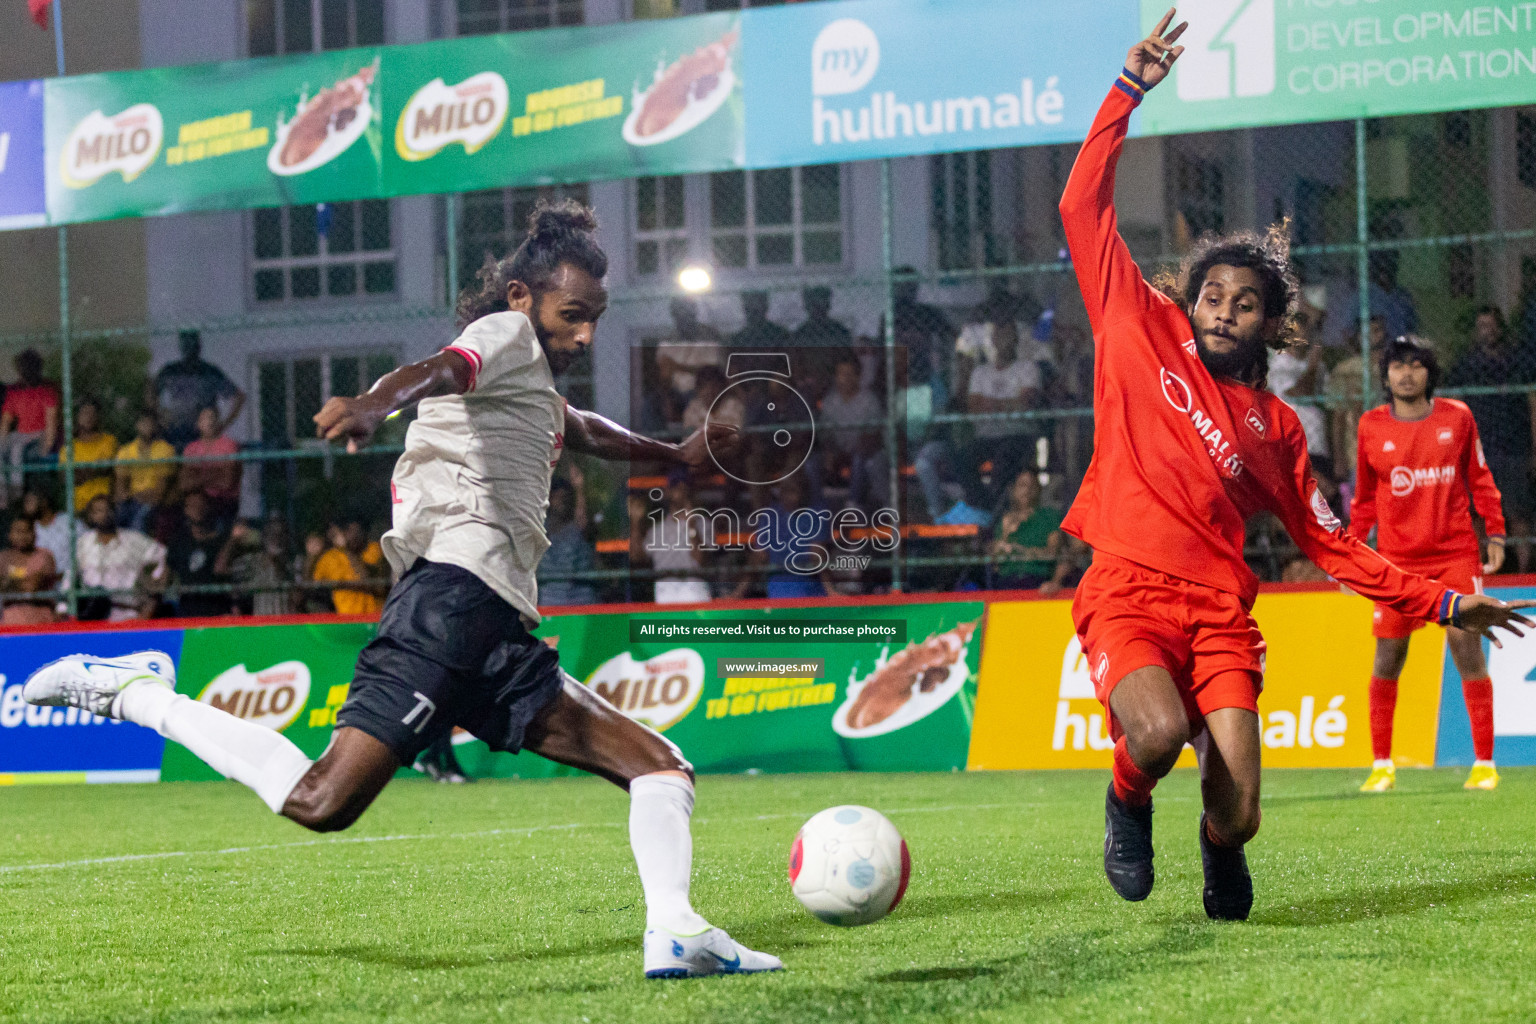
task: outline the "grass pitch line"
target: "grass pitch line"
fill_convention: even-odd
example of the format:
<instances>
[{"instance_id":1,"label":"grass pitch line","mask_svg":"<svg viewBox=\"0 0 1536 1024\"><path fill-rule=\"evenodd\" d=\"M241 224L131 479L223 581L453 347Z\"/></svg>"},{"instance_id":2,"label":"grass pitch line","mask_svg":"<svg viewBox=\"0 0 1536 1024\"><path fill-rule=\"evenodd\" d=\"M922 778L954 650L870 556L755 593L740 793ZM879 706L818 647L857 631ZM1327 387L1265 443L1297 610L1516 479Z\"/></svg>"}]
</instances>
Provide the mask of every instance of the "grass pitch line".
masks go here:
<instances>
[{"instance_id":1,"label":"grass pitch line","mask_svg":"<svg viewBox=\"0 0 1536 1024\"><path fill-rule=\"evenodd\" d=\"M303 840L293 842L229 847L210 850L182 850L120 855L47 863L0 865L0 875L29 871L63 870L81 867L206 856L218 856L322 846L432 840L444 841L486 838L511 835L526 836L540 833L591 828L610 828L627 827L627 822L594 822L512 828L502 828L452 833L396 834L377 836L358 836ZM954 811L1044 807L1044 803L1029 802L1023 803L966 804L894 809L889 814L904 814ZM802 818L800 811L735 818L713 819L716 823L724 824ZM696 818L696 824L710 824L711 818Z\"/></svg>"}]
</instances>

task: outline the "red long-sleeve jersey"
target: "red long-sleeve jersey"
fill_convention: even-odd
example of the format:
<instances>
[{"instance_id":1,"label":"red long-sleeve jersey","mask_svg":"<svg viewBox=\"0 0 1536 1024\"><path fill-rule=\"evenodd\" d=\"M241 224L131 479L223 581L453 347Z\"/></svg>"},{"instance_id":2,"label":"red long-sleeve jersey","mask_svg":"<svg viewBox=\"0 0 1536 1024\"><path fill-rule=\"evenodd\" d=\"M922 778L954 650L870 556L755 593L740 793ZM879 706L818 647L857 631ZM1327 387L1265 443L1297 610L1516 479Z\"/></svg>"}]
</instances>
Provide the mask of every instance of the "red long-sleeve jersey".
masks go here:
<instances>
[{"instance_id":1,"label":"red long-sleeve jersey","mask_svg":"<svg viewBox=\"0 0 1536 1024\"><path fill-rule=\"evenodd\" d=\"M1435 397L1428 417L1417 421L1399 421L1387 404L1365 412L1358 424L1357 490L1351 507L1350 534L1364 541L1376 525L1378 552L1406 566L1438 567L1455 561L1479 560L1478 540L1468 506L1474 505L1491 537L1506 533L1500 494L1485 460L1473 414L1463 402Z\"/></svg>"},{"instance_id":2,"label":"red long-sleeve jersey","mask_svg":"<svg viewBox=\"0 0 1536 1024\"><path fill-rule=\"evenodd\" d=\"M1077 158L1060 205L1066 236L1095 340L1094 412L1095 451L1083 484L1061 528L1092 546L1173 576L1238 595L1248 605L1257 595L1257 580L1242 558L1245 519L1264 510L1274 513L1305 554L1323 570L1365 596L1416 617L1439 619L1448 594L1446 587L1405 572L1345 532L1317 488L1310 466L1304 433L1293 411L1271 394L1212 376L1201 362L1190 321L1177 304L1147 284L1119 234L1113 201L1115 170L1138 89L1118 83L1103 104Z\"/></svg>"}]
</instances>

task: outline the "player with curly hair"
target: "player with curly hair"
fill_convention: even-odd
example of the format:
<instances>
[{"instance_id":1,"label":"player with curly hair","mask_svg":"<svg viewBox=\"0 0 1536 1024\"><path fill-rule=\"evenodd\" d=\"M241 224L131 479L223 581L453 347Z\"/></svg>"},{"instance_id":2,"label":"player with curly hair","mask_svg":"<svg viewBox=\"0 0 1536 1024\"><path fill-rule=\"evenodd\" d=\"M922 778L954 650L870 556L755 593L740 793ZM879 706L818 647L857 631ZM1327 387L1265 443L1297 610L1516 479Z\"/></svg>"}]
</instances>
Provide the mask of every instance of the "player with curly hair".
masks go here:
<instances>
[{"instance_id":1,"label":"player with curly hair","mask_svg":"<svg viewBox=\"0 0 1536 1024\"><path fill-rule=\"evenodd\" d=\"M175 662L157 650L114 659L72 655L39 670L26 682L25 698L34 704L69 705L146 726L183 745L221 773L252 788L272 810L318 833L348 828L396 773L458 725L500 751L528 750L610 780L630 793L629 830L648 910L642 957L647 978L779 970L779 959L741 946L694 911L689 900L694 772L677 747L653 730L629 719L560 669L557 653L530 632L539 622L535 569L549 544L543 528L553 470L565 448L615 460L668 461L696 467L709 457L704 430L676 445L645 438L591 412L571 408L556 389L554 376L589 348L606 305L606 263L591 210L570 200L535 206L527 237L509 258L488 262L458 303L460 336L431 358L391 371L360 397L332 397L315 417L318 435L358 450L390 414L414 404L419 409L392 477L393 525L381 544L399 579L385 603L377 634L361 654L329 748L314 763L281 734L175 692ZM735 428L709 425L708 445L731 447Z\"/></svg>"},{"instance_id":2,"label":"player with curly hair","mask_svg":"<svg viewBox=\"0 0 1536 1024\"><path fill-rule=\"evenodd\" d=\"M1296 308L1297 286L1283 229L1200 240L1162 291L1146 283L1118 232L1113 199L1116 167L1131 114L1147 90L1164 80L1183 48L1174 44L1187 24L1168 30L1175 12L1171 9L1147 38L1133 47L1076 160L1059 208L1095 341L1094 456L1062 529L1092 545L1095 560L1077 590L1072 613L1098 697L1107 709L1114 743L1113 779L1106 796L1105 871L1114 890L1128 901L1146 899L1153 886L1151 792L1191 741L1200 760L1203 806L1199 829L1206 914L1215 919L1247 919L1254 898L1243 847L1260 828L1260 732L1257 699L1262 687L1265 643L1250 612L1258 582L1242 557L1246 519L1263 511L1275 514L1309 559L1358 592L1409 616L1455 625L1476 634L1531 624L1510 606L1483 595L1464 595L1399 568L1345 532L1319 491L1309 465L1305 436L1295 413L1263 388L1270 348L1282 345Z\"/></svg>"}]
</instances>

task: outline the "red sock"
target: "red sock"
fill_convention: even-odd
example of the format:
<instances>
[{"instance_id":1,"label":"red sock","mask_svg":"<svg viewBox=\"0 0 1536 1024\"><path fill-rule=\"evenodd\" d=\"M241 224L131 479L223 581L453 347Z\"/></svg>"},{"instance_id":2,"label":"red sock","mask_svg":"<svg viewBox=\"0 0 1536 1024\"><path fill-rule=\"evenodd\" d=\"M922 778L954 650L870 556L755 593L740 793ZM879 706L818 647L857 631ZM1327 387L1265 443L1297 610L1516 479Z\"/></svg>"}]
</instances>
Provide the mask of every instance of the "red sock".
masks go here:
<instances>
[{"instance_id":1,"label":"red sock","mask_svg":"<svg viewBox=\"0 0 1536 1024\"><path fill-rule=\"evenodd\" d=\"M1122 736L1116 743L1114 750L1113 784L1116 795L1121 801L1130 806L1142 806L1148 803L1157 780L1143 772L1134 762L1128 752L1125 738Z\"/></svg>"},{"instance_id":2,"label":"red sock","mask_svg":"<svg viewBox=\"0 0 1536 1024\"><path fill-rule=\"evenodd\" d=\"M1475 759L1485 761L1492 761L1494 745L1493 710L1493 696L1491 678L1485 677L1477 679L1464 679L1462 685L1465 702L1470 722Z\"/></svg>"},{"instance_id":3,"label":"red sock","mask_svg":"<svg viewBox=\"0 0 1536 1024\"><path fill-rule=\"evenodd\" d=\"M1391 760L1394 715L1398 692L1398 680L1371 676L1369 687L1370 727L1374 758L1379 761Z\"/></svg>"}]
</instances>

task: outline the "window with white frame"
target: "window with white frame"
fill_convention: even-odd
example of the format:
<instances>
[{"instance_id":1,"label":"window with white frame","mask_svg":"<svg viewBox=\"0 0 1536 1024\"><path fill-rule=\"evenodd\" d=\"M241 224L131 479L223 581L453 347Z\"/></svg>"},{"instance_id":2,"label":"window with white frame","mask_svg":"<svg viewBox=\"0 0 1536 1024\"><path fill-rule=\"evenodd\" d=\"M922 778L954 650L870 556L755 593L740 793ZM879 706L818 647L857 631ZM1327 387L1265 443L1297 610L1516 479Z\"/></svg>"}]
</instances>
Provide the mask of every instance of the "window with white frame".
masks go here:
<instances>
[{"instance_id":1,"label":"window with white frame","mask_svg":"<svg viewBox=\"0 0 1536 1024\"><path fill-rule=\"evenodd\" d=\"M386 199L357 201L253 210L251 214L252 244L252 298L259 303L314 300L324 297L345 298L394 295L397 285L396 262L391 205Z\"/></svg>"},{"instance_id":2,"label":"window with white frame","mask_svg":"<svg viewBox=\"0 0 1536 1024\"><path fill-rule=\"evenodd\" d=\"M399 365L398 352L386 348L333 353L280 355L260 359L256 365L260 438L263 443L286 446L314 436L313 417L332 396L353 397L367 390L381 377Z\"/></svg>"},{"instance_id":3,"label":"window with white frame","mask_svg":"<svg viewBox=\"0 0 1536 1024\"><path fill-rule=\"evenodd\" d=\"M580 25L584 22L584 0L456 0L457 34L462 36Z\"/></svg>"},{"instance_id":4,"label":"window with white frame","mask_svg":"<svg viewBox=\"0 0 1536 1024\"><path fill-rule=\"evenodd\" d=\"M936 241L939 268L943 270L973 269L1001 265L1006 262L1006 253L994 226L993 195L993 154L987 151L934 155L930 159L932 224Z\"/></svg>"},{"instance_id":5,"label":"window with white frame","mask_svg":"<svg viewBox=\"0 0 1536 1024\"><path fill-rule=\"evenodd\" d=\"M466 193L460 195L457 241L459 256L459 288L469 284L488 256L498 260L514 251L526 236L529 215L538 199L574 198L584 203L588 202L588 190L585 184L498 189Z\"/></svg>"},{"instance_id":6,"label":"window with white frame","mask_svg":"<svg viewBox=\"0 0 1536 1024\"><path fill-rule=\"evenodd\" d=\"M248 56L263 56L314 52L358 46L381 45L385 42L385 0L245 0Z\"/></svg>"},{"instance_id":7,"label":"window with white frame","mask_svg":"<svg viewBox=\"0 0 1536 1024\"><path fill-rule=\"evenodd\" d=\"M633 234L635 246L635 273L640 276L675 273L688 259L690 247L687 212L687 180L684 176L674 175L663 177L642 177L635 180L634 187L635 200Z\"/></svg>"}]
</instances>

